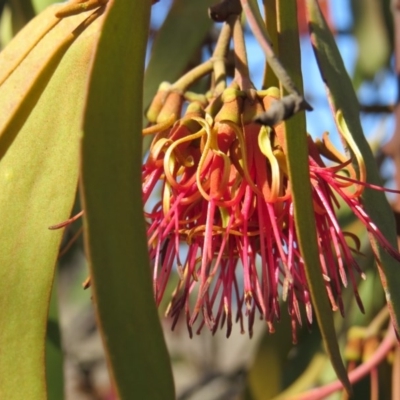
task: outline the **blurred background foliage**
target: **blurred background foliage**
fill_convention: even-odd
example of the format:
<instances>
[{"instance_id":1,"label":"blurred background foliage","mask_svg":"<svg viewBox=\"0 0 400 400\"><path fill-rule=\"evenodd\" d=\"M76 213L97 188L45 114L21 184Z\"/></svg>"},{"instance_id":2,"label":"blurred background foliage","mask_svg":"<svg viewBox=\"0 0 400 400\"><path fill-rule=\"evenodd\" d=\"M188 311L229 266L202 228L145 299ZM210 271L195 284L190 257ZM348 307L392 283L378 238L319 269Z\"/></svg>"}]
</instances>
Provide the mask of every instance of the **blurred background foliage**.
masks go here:
<instances>
[{"instance_id":1,"label":"blurred background foliage","mask_svg":"<svg viewBox=\"0 0 400 400\"><path fill-rule=\"evenodd\" d=\"M298 344L293 346L289 316L284 312L274 335L267 334L263 321L256 321L252 340L235 330L228 341L222 331L213 336L206 332L189 340L184 323L179 324L173 333L170 329L170 323L160 314L172 362L178 400L215 399L241 399L245 400L284 399L333 380L335 375L323 350L317 325L300 330ZM321 0L320 4L336 38L355 88L358 90L362 113L362 123L375 152L386 186L395 187L398 173L391 158L397 150L396 134L396 120L393 114L397 101L397 78L395 64L395 28L392 8L396 2L388 0ZM97 330L89 292L81 289L88 272L83 248L81 220L66 229L60 253L56 283L54 287L48 324L47 358L49 399L114 399L100 338ZM174 81L183 73L210 55L220 27L207 17L207 8L216 2L212 0L161 0L153 6L144 87L144 108L148 106L161 81ZM360 263L367 276L366 280L359 283L359 291L366 310L365 315L361 314L353 298L351 289L345 293L346 318L336 317L335 322L340 343L350 370L369 358L381 340L381 327L388 322L384 318L378 329L373 329L385 307L384 296L368 242L364 236ZM316 111L307 114L308 131L314 136L335 130L309 42L305 17L305 1L298 0L304 82L306 97ZM354 386L354 399L400 399L399 349L396 350ZM50 4L53 0L0 0L0 47L4 47L27 22ZM254 82L260 87L264 66L261 50L247 29L246 38ZM340 215L342 226L347 230L361 236L365 234L360 223L349 213L343 210ZM328 397L332 400L346 400L346 394L339 392ZM399 202L395 196L390 197L395 211L399 211ZM77 199L72 215L81 210ZM367 328L370 336L364 342Z\"/></svg>"}]
</instances>

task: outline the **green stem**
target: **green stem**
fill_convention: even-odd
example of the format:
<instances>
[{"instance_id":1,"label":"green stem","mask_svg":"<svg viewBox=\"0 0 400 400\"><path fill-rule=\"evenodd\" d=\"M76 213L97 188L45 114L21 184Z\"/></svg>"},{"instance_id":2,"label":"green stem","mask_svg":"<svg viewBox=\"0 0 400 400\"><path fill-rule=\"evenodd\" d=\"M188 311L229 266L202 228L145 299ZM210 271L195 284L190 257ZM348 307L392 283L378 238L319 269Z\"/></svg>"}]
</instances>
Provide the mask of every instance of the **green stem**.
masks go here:
<instances>
[{"instance_id":1,"label":"green stem","mask_svg":"<svg viewBox=\"0 0 400 400\"><path fill-rule=\"evenodd\" d=\"M241 89L245 90L253 88L250 78L248 64L246 49L244 38L243 30L241 22L240 16L236 16L228 19L228 21L232 28L233 34L234 47L235 67L235 81L237 81Z\"/></svg>"},{"instance_id":2,"label":"green stem","mask_svg":"<svg viewBox=\"0 0 400 400\"><path fill-rule=\"evenodd\" d=\"M185 74L180 78L172 85L171 90L178 90L183 92L198 80L204 76L210 73L213 69L213 62L211 59L197 66Z\"/></svg>"},{"instance_id":3,"label":"green stem","mask_svg":"<svg viewBox=\"0 0 400 400\"><path fill-rule=\"evenodd\" d=\"M216 46L214 50L212 59L214 63L213 65L214 77L214 81L215 87L214 89L215 95L219 95L226 87L226 71L225 60L226 54L232 34L232 30L230 24L226 22L223 26L220 33Z\"/></svg>"}]
</instances>

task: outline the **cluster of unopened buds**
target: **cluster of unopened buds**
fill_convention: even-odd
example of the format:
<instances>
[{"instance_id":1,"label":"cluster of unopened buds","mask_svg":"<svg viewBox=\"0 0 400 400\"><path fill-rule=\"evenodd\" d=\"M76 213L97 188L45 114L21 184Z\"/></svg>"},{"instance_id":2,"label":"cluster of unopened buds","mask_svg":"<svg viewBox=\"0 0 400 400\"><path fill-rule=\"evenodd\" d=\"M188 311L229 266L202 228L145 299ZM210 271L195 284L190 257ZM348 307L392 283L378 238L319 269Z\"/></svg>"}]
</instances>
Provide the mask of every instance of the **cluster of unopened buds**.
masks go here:
<instances>
[{"instance_id":1,"label":"cluster of unopened buds","mask_svg":"<svg viewBox=\"0 0 400 400\"><path fill-rule=\"evenodd\" d=\"M144 134L156 133L142 169L143 191L149 250L153 268L154 292L157 305L161 302L172 271L177 271L179 278L166 313L172 318L174 327L181 314L185 314L188 328L191 335L194 325L197 332L205 325L213 332L226 324L227 336L231 332L233 321L238 320L244 332L244 316L248 317L248 330L251 336L254 319L258 313L265 321L272 332L281 312L281 300L285 301L291 318L295 341L296 324L302 324L300 305L305 307L307 324L311 324L313 316L304 264L297 241L291 192L285 150L285 133L283 121L272 127L260 125L253 120L280 98L280 90L272 87L265 91L243 90L234 83L219 95L195 99L178 92L163 83L146 116L154 124L144 130ZM353 255L360 253L360 241L353 233L341 231L336 213L341 203L345 203L377 241L395 258L400 259L399 255L379 231L362 208L361 195L365 185L365 166L349 133L345 131L339 132L359 164L357 173L350 161L336 149L325 134L322 141L309 138L309 168L321 266L328 296L333 310L339 309L343 315L344 308L341 296L342 289L350 279L359 307L363 309L357 290L357 279L365 277ZM322 156L333 164L326 165Z\"/></svg>"}]
</instances>

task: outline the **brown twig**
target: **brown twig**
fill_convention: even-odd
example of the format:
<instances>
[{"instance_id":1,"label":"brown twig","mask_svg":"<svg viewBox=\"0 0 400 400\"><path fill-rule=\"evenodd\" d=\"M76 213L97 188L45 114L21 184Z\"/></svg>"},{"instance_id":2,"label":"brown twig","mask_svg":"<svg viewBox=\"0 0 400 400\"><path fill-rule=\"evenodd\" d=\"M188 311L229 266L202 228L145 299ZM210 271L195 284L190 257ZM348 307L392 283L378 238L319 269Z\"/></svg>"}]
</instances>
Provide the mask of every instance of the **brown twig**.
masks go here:
<instances>
[{"instance_id":1,"label":"brown twig","mask_svg":"<svg viewBox=\"0 0 400 400\"><path fill-rule=\"evenodd\" d=\"M395 105L388 104L386 105L377 104L367 105L360 104L360 111L366 113L386 113L390 114L394 112L395 109Z\"/></svg>"},{"instance_id":2,"label":"brown twig","mask_svg":"<svg viewBox=\"0 0 400 400\"><path fill-rule=\"evenodd\" d=\"M84 213L84 211L82 210L74 216L67 220L55 225L48 227L48 229L52 230L56 230L64 227L71 224L72 223L81 217Z\"/></svg>"},{"instance_id":3,"label":"brown twig","mask_svg":"<svg viewBox=\"0 0 400 400\"><path fill-rule=\"evenodd\" d=\"M58 259L62 258L70 249L72 246L83 232L83 227L80 227L78 230L68 242L60 251L58 255Z\"/></svg>"}]
</instances>

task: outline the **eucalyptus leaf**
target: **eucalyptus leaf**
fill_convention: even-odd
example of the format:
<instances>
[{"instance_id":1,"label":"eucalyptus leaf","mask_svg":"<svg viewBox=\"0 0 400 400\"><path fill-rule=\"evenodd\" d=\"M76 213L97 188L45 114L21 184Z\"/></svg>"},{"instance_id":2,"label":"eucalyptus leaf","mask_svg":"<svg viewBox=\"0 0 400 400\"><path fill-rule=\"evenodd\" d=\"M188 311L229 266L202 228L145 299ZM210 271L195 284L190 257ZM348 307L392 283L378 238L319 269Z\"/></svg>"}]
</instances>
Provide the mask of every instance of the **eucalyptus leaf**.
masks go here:
<instances>
[{"instance_id":1,"label":"eucalyptus leaf","mask_svg":"<svg viewBox=\"0 0 400 400\"><path fill-rule=\"evenodd\" d=\"M92 31L97 29L94 23L74 44L65 54L48 83L2 158L0 165L0 213L2 221L0 228L1 241L0 248L0 322L1 326L0 335L0 399L46 399L45 348L47 317L55 265L63 230L51 231L47 227L68 218L74 201L78 176L78 157L81 114L84 100L82 94L85 90L93 40ZM3 101L4 92L1 87L0 97ZM3 146L4 135L0 140L0 146Z\"/></svg>"},{"instance_id":2,"label":"eucalyptus leaf","mask_svg":"<svg viewBox=\"0 0 400 400\"><path fill-rule=\"evenodd\" d=\"M300 112L285 122L289 173L293 198L296 229L302 256L305 263L307 280L310 290L313 306L326 350L338 377L349 392L351 392L351 388L347 373L342 361L335 331L331 307L329 303L320 264L311 188L308 159L307 135L304 112ZM278 32L279 57L298 88L302 88L301 64L300 55L299 36L297 24L297 10L295 1L281 1L277 3L277 13L280 17Z\"/></svg>"},{"instance_id":3,"label":"eucalyptus leaf","mask_svg":"<svg viewBox=\"0 0 400 400\"><path fill-rule=\"evenodd\" d=\"M36 18L22 30L0 55L0 63L3 67L0 73L0 107L3 111L0 115L0 157L2 157L12 143L21 128L35 107L55 70L70 46L79 36L86 26L85 21L88 17L87 13L75 16L71 18L60 20L53 15L59 7L52 7Z\"/></svg>"},{"instance_id":4,"label":"eucalyptus leaf","mask_svg":"<svg viewBox=\"0 0 400 400\"><path fill-rule=\"evenodd\" d=\"M11 9L12 17L12 25L14 34L23 28L35 15L35 11L31 0L9 0L8 3Z\"/></svg>"},{"instance_id":5,"label":"eucalyptus leaf","mask_svg":"<svg viewBox=\"0 0 400 400\"><path fill-rule=\"evenodd\" d=\"M251 399L257 400L270 399L277 395L281 392L283 384L285 371L285 365L289 352L293 345L292 342L291 323L290 318L287 312L282 313L280 324L276 326L276 331L272 334L265 332L261 341L253 362L249 369L247 381L248 391L251 395Z\"/></svg>"},{"instance_id":6,"label":"eucalyptus leaf","mask_svg":"<svg viewBox=\"0 0 400 400\"><path fill-rule=\"evenodd\" d=\"M392 53L392 48L389 35L389 30L386 24L385 15L385 9L390 1L384 0L380 1L372 0L366 0L362 1L356 0L352 0L351 5L353 10L354 24L354 33L358 46L358 55L355 69L354 80L355 87L359 87L365 79L372 80L377 72L388 64Z\"/></svg>"},{"instance_id":7,"label":"eucalyptus leaf","mask_svg":"<svg viewBox=\"0 0 400 400\"><path fill-rule=\"evenodd\" d=\"M142 105L144 62L150 13L150 1L134 0L114 0L108 4L107 15L98 44L90 80L84 122L84 135L82 143L82 190L85 213L84 224L86 250L90 266L94 300L99 328L105 345L106 357L119 399L132 399L171 400L175 398L171 367L154 300L148 256L141 190L142 134Z\"/></svg>"},{"instance_id":8,"label":"eucalyptus leaf","mask_svg":"<svg viewBox=\"0 0 400 400\"><path fill-rule=\"evenodd\" d=\"M316 0L307 0L307 11L313 46L318 62L322 78L327 88L329 102L334 113L338 116L337 120L338 128L349 130L364 160L368 182L375 185L380 186L381 182L373 154L364 135L360 122L358 101L350 79L346 71L341 57L333 37L320 10ZM379 244L371 234L372 243L374 248L382 284L394 326L399 336L400 304L400 265ZM390 207L385 195L382 191L365 188L362 197L365 210L377 228L390 243L393 248L397 248L397 242L393 212Z\"/></svg>"}]
</instances>

